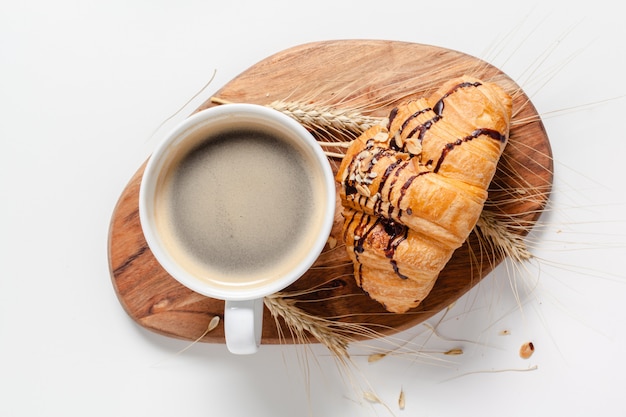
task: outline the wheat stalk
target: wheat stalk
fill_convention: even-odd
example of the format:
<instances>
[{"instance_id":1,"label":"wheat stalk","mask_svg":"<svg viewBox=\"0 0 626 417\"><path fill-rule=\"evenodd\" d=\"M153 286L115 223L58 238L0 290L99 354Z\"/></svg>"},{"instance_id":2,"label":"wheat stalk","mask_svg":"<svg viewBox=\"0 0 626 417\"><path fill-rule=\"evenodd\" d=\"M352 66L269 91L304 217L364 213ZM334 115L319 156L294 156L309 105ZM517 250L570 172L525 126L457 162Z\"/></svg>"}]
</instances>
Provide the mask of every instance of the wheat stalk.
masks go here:
<instances>
[{"instance_id":1,"label":"wheat stalk","mask_svg":"<svg viewBox=\"0 0 626 417\"><path fill-rule=\"evenodd\" d=\"M299 101L290 101L278 100L265 105L268 107L285 114L297 121L310 131L326 133L330 134L329 140L335 142L339 141L335 135L341 136L356 137L371 127L382 122L385 118L364 115L356 109L348 108L337 108L332 106L307 103ZM211 97L210 102L217 104L228 104L232 102L216 97Z\"/></svg>"},{"instance_id":2,"label":"wheat stalk","mask_svg":"<svg viewBox=\"0 0 626 417\"><path fill-rule=\"evenodd\" d=\"M347 359L349 356L347 349L349 344L352 340L342 331L338 331L337 326L344 326L348 324L329 320L307 313L299 308L295 305L296 301L285 294L281 293L277 293L266 297L263 302L277 322L277 328L281 328L277 318L282 318L294 337L297 341L307 342L309 334L325 346L339 359Z\"/></svg>"},{"instance_id":3,"label":"wheat stalk","mask_svg":"<svg viewBox=\"0 0 626 417\"><path fill-rule=\"evenodd\" d=\"M486 243L493 250L499 253L503 257L507 257L517 262L525 262L531 260L533 257L526 244L524 236L510 231L505 221L498 219L497 215L487 210L483 210L476 225L475 230L482 239L483 243Z\"/></svg>"},{"instance_id":4,"label":"wheat stalk","mask_svg":"<svg viewBox=\"0 0 626 417\"><path fill-rule=\"evenodd\" d=\"M297 306L298 299L294 298L303 293L290 293L280 292L265 297L264 302L276 322L279 332L282 327L279 320L282 319L296 341L308 343L310 335L323 345L345 364L349 358L348 348L350 343L361 338L375 339L383 336L368 326L356 323L338 321L325 318L308 313Z\"/></svg>"},{"instance_id":5,"label":"wheat stalk","mask_svg":"<svg viewBox=\"0 0 626 417\"><path fill-rule=\"evenodd\" d=\"M267 106L285 114L296 120L310 130L347 135L357 136L373 126L380 123L383 119L376 117L363 115L361 112L353 109L342 109L329 106L304 103L296 101L285 101L279 100L271 103Z\"/></svg>"}]
</instances>

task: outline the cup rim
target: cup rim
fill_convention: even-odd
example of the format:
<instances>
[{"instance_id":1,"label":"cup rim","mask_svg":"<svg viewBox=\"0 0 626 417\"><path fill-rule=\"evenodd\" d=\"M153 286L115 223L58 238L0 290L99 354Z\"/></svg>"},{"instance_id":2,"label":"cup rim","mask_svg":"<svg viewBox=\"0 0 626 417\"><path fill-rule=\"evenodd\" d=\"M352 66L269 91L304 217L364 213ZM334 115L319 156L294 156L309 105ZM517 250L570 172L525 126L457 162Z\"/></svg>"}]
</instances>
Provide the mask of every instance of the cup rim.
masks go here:
<instances>
[{"instance_id":1,"label":"cup rim","mask_svg":"<svg viewBox=\"0 0 626 417\"><path fill-rule=\"evenodd\" d=\"M220 105L199 111L181 122L170 131L156 147L146 163L139 190L139 214L142 230L148 246L159 264L176 280L187 288L206 296L223 300L231 300L235 301L256 299L278 292L297 280L310 268L320 255L328 239L334 222L336 199L334 176L328 159L312 134L294 119L276 110L261 105L237 103ZM214 286L208 282L194 276L187 270L179 266L162 244L155 224L154 213L151 203L154 199L159 176L159 171L166 159L168 151L173 144L181 143L193 133L225 118L231 121L238 119L250 121L255 119L278 127L298 137L313 154L323 176L323 190L324 196L322 221L309 252L282 278L270 281L266 285L243 289L235 287L231 289Z\"/></svg>"}]
</instances>

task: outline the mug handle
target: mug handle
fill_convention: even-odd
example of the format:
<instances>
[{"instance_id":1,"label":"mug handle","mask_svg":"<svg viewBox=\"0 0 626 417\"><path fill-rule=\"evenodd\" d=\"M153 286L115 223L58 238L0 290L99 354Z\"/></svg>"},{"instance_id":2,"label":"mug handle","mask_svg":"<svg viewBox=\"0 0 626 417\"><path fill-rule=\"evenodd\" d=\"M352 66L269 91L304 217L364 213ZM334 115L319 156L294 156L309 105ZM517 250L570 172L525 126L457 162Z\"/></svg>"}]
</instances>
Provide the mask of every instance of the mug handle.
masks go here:
<instances>
[{"instance_id":1,"label":"mug handle","mask_svg":"<svg viewBox=\"0 0 626 417\"><path fill-rule=\"evenodd\" d=\"M262 330L263 310L264 303L262 298L250 300L241 300L233 301L228 299L225 303L225 307L224 320L226 344L229 351L235 354L251 354L256 352L260 344Z\"/></svg>"}]
</instances>

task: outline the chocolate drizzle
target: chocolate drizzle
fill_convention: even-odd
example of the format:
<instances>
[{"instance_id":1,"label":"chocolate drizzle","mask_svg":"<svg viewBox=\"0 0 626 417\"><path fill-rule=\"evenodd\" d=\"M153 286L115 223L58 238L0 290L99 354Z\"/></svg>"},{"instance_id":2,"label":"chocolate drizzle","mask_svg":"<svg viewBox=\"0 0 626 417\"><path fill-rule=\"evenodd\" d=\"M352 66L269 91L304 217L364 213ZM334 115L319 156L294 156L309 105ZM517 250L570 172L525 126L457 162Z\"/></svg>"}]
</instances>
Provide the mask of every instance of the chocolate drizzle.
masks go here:
<instances>
[{"instance_id":1,"label":"chocolate drizzle","mask_svg":"<svg viewBox=\"0 0 626 417\"><path fill-rule=\"evenodd\" d=\"M378 198L374 205L373 209L374 213L380 215L382 212L383 199L379 197L381 197L383 188L384 188L387 181L392 172L403 162L399 159L394 162L388 165L380 181L378 188L377 194Z\"/></svg>"},{"instance_id":2,"label":"chocolate drizzle","mask_svg":"<svg viewBox=\"0 0 626 417\"><path fill-rule=\"evenodd\" d=\"M354 252L358 262L359 255L365 251L364 245L366 244L368 238L375 230L377 234L384 232L387 236L386 240L387 242L384 251L385 256L389 259L394 271L400 278L405 279L409 278L400 272L394 257L396 250L401 243L407 239L409 228L395 221L379 217L374 217L365 215L361 217L360 223L354 229L355 238L354 243ZM351 220L354 221L355 214Z\"/></svg>"},{"instance_id":3,"label":"chocolate drizzle","mask_svg":"<svg viewBox=\"0 0 626 417\"><path fill-rule=\"evenodd\" d=\"M471 82L464 82L458 84L440 98L433 108L433 110L437 116L442 116L445 105L444 100L451 95L461 88L474 87L478 87L483 84L479 82L469 83Z\"/></svg>"},{"instance_id":4,"label":"chocolate drizzle","mask_svg":"<svg viewBox=\"0 0 626 417\"><path fill-rule=\"evenodd\" d=\"M447 143L443 149L440 157L433 171L435 174L439 171L443 162L450 151L466 142L470 141L477 138L481 136L487 136L492 139L497 140L503 143L506 142L506 136L497 131L492 129L481 128L473 131L472 134L460 139L457 139L455 142Z\"/></svg>"},{"instance_id":5,"label":"chocolate drizzle","mask_svg":"<svg viewBox=\"0 0 626 417\"><path fill-rule=\"evenodd\" d=\"M402 133L406 127L412 120L420 115L428 112L432 110L430 108L426 108L417 111L407 118L403 123L400 129Z\"/></svg>"},{"instance_id":6,"label":"chocolate drizzle","mask_svg":"<svg viewBox=\"0 0 626 417\"><path fill-rule=\"evenodd\" d=\"M345 191L347 196L356 194L357 192L357 190L355 186L351 184L351 182L347 180L344 183Z\"/></svg>"},{"instance_id":7,"label":"chocolate drizzle","mask_svg":"<svg viewBox=\"0 0 626 417\"><path fill-rule=\"evenodd\" d=\"M428 107L417 111L412 114L404 120L398 132L401 134L405 130L412 120L422 115L431 111L436 114L430 119L414 127L405 138L413 138L417 133L417 139L421 144L427 131L436 123L444 117L445 100L460 89L472 87L477 88L483 84L479 82L464 82L456 85L441 97L432 108ZM396 117L398 112L398 108L393 108L390 114L387 129L390 130L393 121ZM390 148L397 151L404 151L403 147L399 146L396 141L395 136L390 139Z\"/></svg>"},{"instance_id":8,"label":"chocolate drizzle","mask_svg":"<svg viewBox=\"0 0 626 417\"><path fill-rule=\"evenodd\" d=\"M398 107L394 107L390 112L388 120L387 129L389 131L391 127L391 125L393 121L397 115L398 111Z\"/></svg>"},{"instance_id":9,"label":"chocolate drizzle","mask_svg":"<svg viewBox=\"0 0 626 417\"><path fill-rule=\"evenodd\" d=\"M391 220L383 219L381 222L384 229L389 238L385 252L385 256L389 259L396 274L403 279L407 279L408 277L400 273L396 261L393 259L397 248L403 241L405 241L408 235L408 227Z\"/></svg>"},{"instance_id":10,"label":"chocolate drizzle","mask_svg":"<svg viewBox=\"0 0 626 417\"><path fill-rule=\"evenodd\" d=\"M403 185L400 190L400 196L397 203L399 210L400 208L402 199L403 199L408 189L416 178L429 173L429 171L424 171L410 177ZM407 210L407 214L411 215L412 211L409 207ZM398 216L401 217L401 214Z\"/></svg>"},{"instance_id":11,"label":"chocolate drizzle","mask_svg":"<svg viewBox=\"0 0 626 417\"><path fill-rule=\"evenodd\" d=\"M431 128L433 124L440 120L443 116L437 115L431 119L417 126L410 132L408 136L409 138L414 137L415 134L419 131L418 139L421 143L423 140L425 133Z\"/></svg>"},{"instance_id":12,"label":"chocolate drizzle","mask_svg":"<svg viewBox=\"0 0 626 417\"><path fill-rule=\"evenodd\" d=\"M359 240L355 240L354 248L355 254L360 254L364 252L363 245L368 236L381 221L378 217L371 226L372 227L368 227L370 223L373 218L370 216L363 216L361 223L355 230L355 236L359 236ZM363 220L365 220L365 224L363 224Z\"/></svg>"},{"instance_id":13,"label":"chocolate drizzle","mask_svg":"<svg viewBox=\"0 0 626 417\"><path fill-rule=\"evenodd\" d=\"M391 264L395 273L402 279L408 279L409 277L400 273L399 269L395 260L391 260Z\"/></svg>"}]
</instances>

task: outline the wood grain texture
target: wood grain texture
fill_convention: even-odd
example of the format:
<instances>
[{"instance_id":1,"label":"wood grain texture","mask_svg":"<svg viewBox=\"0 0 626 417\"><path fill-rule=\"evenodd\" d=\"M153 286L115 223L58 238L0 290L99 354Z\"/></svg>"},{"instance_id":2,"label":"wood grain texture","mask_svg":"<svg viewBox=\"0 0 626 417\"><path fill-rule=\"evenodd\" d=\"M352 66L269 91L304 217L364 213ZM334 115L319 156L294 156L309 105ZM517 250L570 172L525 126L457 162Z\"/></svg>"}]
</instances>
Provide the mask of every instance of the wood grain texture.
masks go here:
<instances>
[{"instance_id":1,"label":"wood grain texture","mask_svg":"<svg viewBox=\"0 0 626 417\"><path fill-rule=\"evenodd\" d=\"M490 190L490 195L486 208L506 217L514 217L529 230L541 213L549 194L552 182L552 161L550 145L544 128L532 104L517 84L498 69L476 58L454 51L432 46L390 41L345 40L312 43L285 50L260 62L238 76L216 93L219 98L234 102L268 104L275 100L297 100L328 105L358 107L371 116L386 116L392 107L411 98L428 94L445 80L465 74L500 84L514 95L514 121L530 120L515 124L511 131L511 140L505 151ZM223 316L224 301L207 298L184 287L166 273L155 260L144 239L138 216L138 194L145 163L139 168L122 193L112 215L108 247L112 282L121 304L132 319L145 328L164 335L194 341L205 331L212 316ZM331 235L339 241L335 249L326 248L312 268L286 291L318 289L301 298L300 308L312 314L341 321L364 323L383 334L390 334L416 325L445 308L472 288L502 260L499 254L488 251L480 253L478 237L473 232L464 246L457 250L439 277L430 295L416 308L405 314L390 314L370 298L354 283L352 268L341 242L340 232L343 220L338 198L335 223ZM287 340L281 340L274 320L266 309L261 343L292 343L287 330L283 329ZM224 343L223 324L203 338L203 342ZM520 198L510 199L510 189L521 190ZM197 111L215 105L208 100Z\"/></svg>"}]
</instances>

